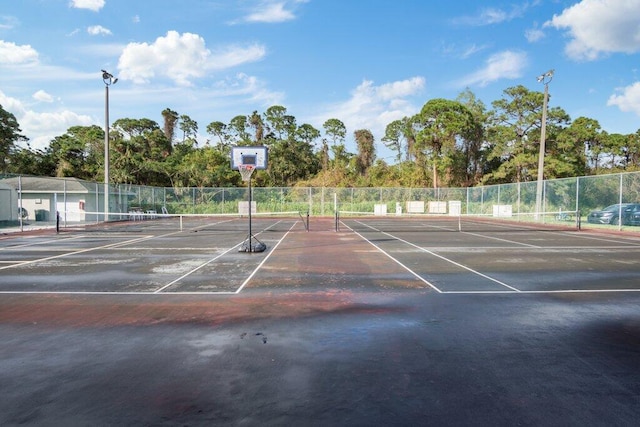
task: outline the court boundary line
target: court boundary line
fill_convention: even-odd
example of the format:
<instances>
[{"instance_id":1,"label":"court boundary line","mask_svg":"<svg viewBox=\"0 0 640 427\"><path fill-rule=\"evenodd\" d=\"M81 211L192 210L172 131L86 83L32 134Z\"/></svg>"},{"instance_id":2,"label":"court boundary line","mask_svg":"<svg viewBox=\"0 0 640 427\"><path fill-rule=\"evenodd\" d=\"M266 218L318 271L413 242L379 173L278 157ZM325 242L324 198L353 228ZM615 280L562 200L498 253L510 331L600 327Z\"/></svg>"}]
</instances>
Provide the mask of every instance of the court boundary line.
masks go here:
<instances>
[{"instance_id":1,"label":"court boundary line","mask_svg":"<svg viewBox=\"0 0 640 427\"><path fill-rule=\"evenodd\" d=\"M182 295L239 295L249 282L262 267L281 243L288 236L299 221L299 219L293 223L288 231L286 231L266 256L235 291L187 291L165 292L163 291L178 281L184 278L241 245L244 241L237 244L186 274L159 289L152 291L54 291L0 291L0 295L111 295L115 296L122 295L150 296L155 295L173 295L177 296ZM281 220L261 231L258 235L281 222ZM175 234L174 232L159 236L149 236L146 238L161 237L168 235ZM95 250L101 248L91 248Z\"/></svg>"},{"instance_id":2,"label":"court boundary line","mask_svg":"<svg viewBox=\"0 0 640 427\"><path fill-rule=\"evenodd\" d=\"M98 246L70 252L66 252L62 254L31 260L18 262L14 264L0 267L0 271L1 270L23 266L65 257L79 254L103 249L107 249L117 247L121 245L125 245L132 242L147 240L155 236L150 236L146 235L148 236L141 237L127 241L108 244L109 245Z\"/></svg>"},{"instance_id":3,"label":"court boundary line","mask_svg":"<svg viewBox=\"0 0 640 427\"><path fill-rule=\"evenodd\" d=\"M160 297L169 296L209 296L238 295L239 291L185 291L154 293L149 291L145 292L106 291L0 291L0 295L70 295L121 296L156 296ZM503 295L550 294L582 294L597 293L601 294L612 293L639 293L640 289L594 289L590 290L582 289L571 289L567 290L521 290L517 292L508 290L498 291L441 291L436 293L443 295L479 295L483 294L492 295Z\"/></svg>"},{"instance_id":4,"label":"court boundary line","mask_svg":"<svg viewBox=\"0 0 640 427\"><path fill-rule=\"evenodd\" d=\"M440 291L441 294L458 294L462 295L481 294L568 294L591 293L635 293L640 292L640 288L634 289L576 289L554 290L522 290L503 284L506 287L513 290L499 290L493 291L489 290L469 291ZM354 221L377 232L384 234L394 239L402 242L466 269L495 282L501 284L501 282L454 261L400 238L354 219ZM628 246L598 247L573 247L575 249L634 249L640 246L630 242ZM571 249L572 247L554 247L550 248L530 245L521 249L530 250L563 249ZM581 237L621 244L626 244L624 241L600 238L595 236L578 236ZM341 221L343 225L363 238L360 234Z\"/></svg>"},{"instance_id":5,"label":"court boundary line","mask_svg":"<svg viewBox=\"0 0 640 427\"><path fill-rule=\"evenodd\" d=\"M245 240L244 240L233 246L209 260L158 289L152 292L154 294L174 294L180 292L163 292L168 288L174 285L183 279L187 277L225 255L243 244ZM239 294L248 283L280 244L290 232L291 230L297 224L296 220L292 225L288 231L283 234L283 235L265 257L243 282L237 290L233 291L222 291L208 292L211 294ZM258 235L280 223L283 221L278 221L257 234ZM182 294L200 294L203 292L188 291Z\"/></svg>"},{"instance_id":6,"label":"court boundary line","mask_svg":"<svg viewBox=\"0 0 640 427\"><path fill-rule=\"evenodd\" d=\"M295 221L290 228L282 237L276 244L273 248L256 268L242 284L236 291L235 294L239 294L259 270L271 256L275 251L284 239L290 234L292 229L299 221Z\"/></svg>"},{"instance_id":7,"label":"court boundary line","mask_svg":"<svg viewBox=\"0 0 640 427\"><path fill-rule=\"evenodd\" d=\"M486 279L512 290L514 292L521 292L520 290L505 283L497 279L491 277L485 274L452 260L445 257L408 241L400 238L389 233L376 229L376 228L363 223L358 220L354 220L364 226L370 228L375 231L388 236L398 241L402 242L415 248L438 258Z\"/></svg>"},{"instance_id":8,"label":"court boundary line","mask_svg":"<svg viewBox=\"0 0 640 427\"><path fill-rule=\"evenodd\" d=\"M421 276L404 264L397 259L392 256L377 245L368 239L358 232L353 229L343 222L341 221L342 225L343 225L352 232L359 236L360 238L374 247L380 252L402 267L403 268L416 278L424 283L439 293L444 293L440 289L426 279Z\"/></svg>"},{"instance_id":9,"label":"court boundary line","mask_svg":"<svg viewBox=\"0 0 640 427\"><path fill-rule=\"evenodd\" d=\"M155 294L162 293L166 289L170 287L204 267L208 265L228 253L242 244L244 242L241 242L228 249L207 261L203 263L197 267L177 278L173 280L167 284L152 292Z\"/></svg>"},{"instance_id":10,"label":"court boundary line","mask_svg":"<svg viewBox=\"0 0 640 427\"><path fill-rule=\"evenodd\" d=\"M59 239L50 239L43 242L36 241L22 244L14 246L6 246L0 247L0 251L19 249L32 246L54 242L64 241L69 240L74 240L84 238L81 234L80 236L76 236Z\"/></svg>"},{"instance_id":11,"label":"court boundary line","mask_svg":"<svg viewBox=\"0 0 640 427\"><path fill-rule=\"evenodd\" d=\"M521 242L517 242L510 240L496 237L492 236L488 236L474 232L470 232L462 231L462 233L468 234L473 236L478 237L485 239L491 239L499 241L528 247L535 248L543 248L539 246Z\"/></svg>"}]
</instances>

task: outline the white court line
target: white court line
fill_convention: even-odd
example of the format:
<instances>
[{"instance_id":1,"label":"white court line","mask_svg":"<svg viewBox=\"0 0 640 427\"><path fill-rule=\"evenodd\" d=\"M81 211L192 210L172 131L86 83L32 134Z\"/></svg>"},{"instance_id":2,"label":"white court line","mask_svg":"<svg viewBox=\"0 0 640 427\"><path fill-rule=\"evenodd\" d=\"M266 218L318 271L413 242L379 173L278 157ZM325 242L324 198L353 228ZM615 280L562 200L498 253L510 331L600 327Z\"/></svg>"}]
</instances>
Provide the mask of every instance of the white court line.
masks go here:
<instances>
[{"instance_id":1,"label":"white court line","mask_svg":"<svg viewBox=\"0 0 640 427\"><path fill-rule=\"evenodd\" d=\"M244 242L241 242L230 248L213 258L205 262L197 267L186 273L174 280L162 287L153 292L155 294L159 293L171 286L177 283L183 279L187 277L216 260L228 253L242 244Z\"/></svg>"},{"instance_id":2,"label":"white court line","mask_svg":"<svg viewBox=\"0 0 640 427\"><path fill-rule=\"evenodd\" d=\"M540 248L540 246L524 243L496 237L492 236L487 236L482 234L478 234L473 232L467 232L463 231L462 233L467 234L474 236L483 238L496 240L514 244L519 245L535 248Z\"/></svg>"},{"instance_id":3,"label":"white court line","mask_svg":"<svg viewBox=\"0 0 640 427\"><path fill-rule=\"evenodd\" d=\"M26 261L19 262L15 264L7 266L0 267L0 270L2 270L36 263L65 257L69 256L93 251L103 249L113 248L130 243L136 242L152 238L153 236L145 236L140 238L129 240L131 241L119 242L110 244L96 247L88 248L84 249L53 256Z\"/></svg>"},{"instance_id":4,"label":"white court line","mask_svg":"<svg viewBox=\"0 0 640 427\"><path fill-rule=\"evenodd\" d=\"M591 290L583 289L569 289L565 290L521 290L517 292L507 291L444 291L443 294L464 294L468 295L473 294L545 294L570 294L593 293L636 293L640 292L640 289L589 289Z\"/></svg>"},{"instance_id":5,"label":"white court line","mask_svg":"<svg viewBox=\"0 0 640 427\"><path fill-rule=\"evenodd\" d=\"M569 234L572 236L579 238L593 240L623 244L634 246L640 246L640 242L638 240L631 237L620 236L618 239L598 237L592 234ZM634 240L630 242L626 242L625 240L630 240L632 239ZM568 234L570 233L565 233Z\"/></svg>"},{"instance_id":6,"label":"white court line","mask_svg":"<svg viewBox=\"0 0 640 427\"><path fill-rule=\"evenodd\" d=\"M402 242L443 260L459 267L479 276L494 282L511 290L515 292L519 292L521 291L503 282L484 274L464 265L447 258L425 248L421 247L403 239L397 237L389 233L381 231L361 222L356 220L359 223L374 230L390 237L398 241Z\"/></svg>"},{"instance_id":7,"label":"white court line","mask_svg":"<svg viewBox=\"0 0 640 427\"><path fill-rule=\"evenodd\" d=\"M49 239L51 240L33 242L15 246L0 247L0 251L17 249L37 245L45 244L53 242L63 242L67 240L81 239L84 236L75 236L73 237L64 238L58 239Z\"/></svg>"},{"instance_id":8,"label":"white court line","mask_svg":"<svg viewBox=\"0 0 640 427\"><path fill-rule=\"evenodd\" d=\"M228 249L222 253L202 264L162 287L153 292L153 294L158 294L204 267L241 245L245 240ZM257 272L271 255L276 248L289 233L297 223L297 220L283 236L263 260L235 292L228 291L212 292L210 294L239 294L249 281ZM264 230L256 234L258 235L282 222L282 220L280 220L275 223L264 229ZM193 292L193 294L200 294L200 292Z\"/></svg>"},{"instance_id":9,"label":"white court line","mask_svg":"<svg viewBox=\"0 0 640 427\"><path fill-rule=\"evenodd\" d=\"M346 224L341 222L343 225L361 238L376 248L376 249L406 270L412 275L439 293L442 293L442 291L434 285L425 279L408 267L385 251L377 245L363 236L363 235L353 229Z\"/></svg>"},{"instance_id":10,"label":"white court line","mask_svg":"<svg viewBox=\"0 0 640 427\"><path fill-rule=\"evenodd\" d=\"M277 243L273 248L267 255L263 260L250 275L236 291L236 294L240 293L257 272L264 264L273 253L280 244L290 233L293 228L297 223L297 220Z\"/></svg>"},{"instance_id":11,"label":"white court line","mask_svg":"<svg viewBox=\"0 0 640 427\"><path fill-rule=\"evenodd\" d=\"M142 237L134 239L96 247L88 248L80 250L49 257L41 258L33 260L20 262L6 266L0 267L1 270L37 263L38 262L47 261L72 255L89 252L96 250L118 248L133 243L157 238L161 238L184 232L182 231L173 231L173 232L162 234L157 236L153 235L146 235ZM77 237L80 238L86 238L93 235L89 234L83 234ZM217 224L221 222L227 222L225 221L221 221L216 223ZM114 235L108 234L111 238ZM121 236L128 236L125 234Z\"/></svg>"},{"instance_id":12,"label":"white court line","mask_svg":"<svg viewBox=\"0 0 640 427\"><path fill-rule=\"evenodd\" d=\"M198 295L205 295L209 296L220 295L235 295L239 293L241 289L234 291L189 291L165 292L158 294L154 292L118 291L18 291L0 291L0 295L107 295L120 296L124 295L143 296L152 296L156 295L163 296ZM437 291L443 295L478 295L482 294L493 295L553 294L579 294L598 293L602 294L611 293L639 293L640 289L593 289L589 290L583 289L574 289L570 290L524 290L516 292L506 290L500 291Z\"/></svg>"}]
</instances>

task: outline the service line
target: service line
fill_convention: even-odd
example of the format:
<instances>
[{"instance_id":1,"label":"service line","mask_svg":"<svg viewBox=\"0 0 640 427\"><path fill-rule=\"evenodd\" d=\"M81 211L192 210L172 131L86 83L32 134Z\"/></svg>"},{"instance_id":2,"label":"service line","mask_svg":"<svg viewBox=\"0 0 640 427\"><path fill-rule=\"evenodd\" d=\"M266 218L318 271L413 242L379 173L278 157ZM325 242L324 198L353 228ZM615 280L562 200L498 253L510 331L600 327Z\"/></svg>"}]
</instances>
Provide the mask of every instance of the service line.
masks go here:
<instances>
[{"instance_id":1,"label":"service line","mask_svg":"<svg viewBox=\"0 0 640 427\"><path fill-rule=\"evenodd\" d=\"M137 242L149 239L155 237L150 235L122 242L113 243L101 246L83 249L53 256L42 258L26 261L19 262L11 265L0 267L0 271L1 270L42 262L65 257L78 254L104 249L115 248L131 243Z\"/></svg>"},{"instance_id":2,"label":"service line","mask_svg":"<svg viewBox=\"0 0 640 427\"><path fill-rule=\"evenodd\" d=\"M364 240L376 248L376 249L406 270L412 275L439 293L444 293L441 290L418 274L391 255L382 249L382 248L371 241L358 232L353 229L343 222L341 222L344 226Z\"/></svg>"},{"instance_id":3,"label":"service line","mask_svg":"<svg viewBox=\"0 0 640 427\"><path fill-rule=\"evenodd\" d=\"M471 268L436 253L406 240L400 238L389 233L382 231L356 220L359 223L377 232L381 233L415 248L454 265L486 279L494 282L515 292L521 292L521 291L497 279L491 277ZM438 291L442 293L444 291ZM431 286L435 288L432 284ZM358 234L362 237L358 232Z\"/></svg>"}]
</instances>

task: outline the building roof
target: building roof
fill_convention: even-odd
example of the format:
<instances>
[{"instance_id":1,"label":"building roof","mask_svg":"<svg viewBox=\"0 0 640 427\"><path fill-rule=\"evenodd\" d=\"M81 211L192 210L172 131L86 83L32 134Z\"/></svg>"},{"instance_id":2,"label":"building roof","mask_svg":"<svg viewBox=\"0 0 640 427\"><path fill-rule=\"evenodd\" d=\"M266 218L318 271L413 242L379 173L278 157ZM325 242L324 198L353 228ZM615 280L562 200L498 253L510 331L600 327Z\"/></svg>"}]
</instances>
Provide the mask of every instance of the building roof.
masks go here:
<instances>
[{"instance_id":1,"label":"building roof","mask_svg":"<svg viewBox=\"0 0 640 427\"><path fill-rule=\"evenodd\" d=\"M83 181L76 178L62 178L42 177L24 176L18 177L13 177L0 179L0 183L6 184L17 190L21 189L22 193L87 193L96 191L96 186L100 186L99 184Z\"/></svg>"}]
</instances>

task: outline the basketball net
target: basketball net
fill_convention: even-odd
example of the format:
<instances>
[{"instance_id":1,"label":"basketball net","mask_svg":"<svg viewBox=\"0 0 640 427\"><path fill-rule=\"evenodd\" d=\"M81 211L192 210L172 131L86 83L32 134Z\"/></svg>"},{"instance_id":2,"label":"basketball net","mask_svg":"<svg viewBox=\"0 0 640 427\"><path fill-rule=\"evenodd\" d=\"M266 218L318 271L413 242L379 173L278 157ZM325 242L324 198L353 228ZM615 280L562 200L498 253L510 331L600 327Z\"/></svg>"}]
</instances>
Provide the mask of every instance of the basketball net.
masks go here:
<instances>
[{"instance_id":1,"label":"basketball net","mask_svg":"<svg viewBox=\"0 0 640 427\"><path fill-rule=\"evenodd\" d=\"M242 180L246 182L250 181L252 174L255 169L255 167L256 166L247 164L247 165L243 164L238 166L238 168L241 174L242 178Z\"/></svg>"}]
</instances>

